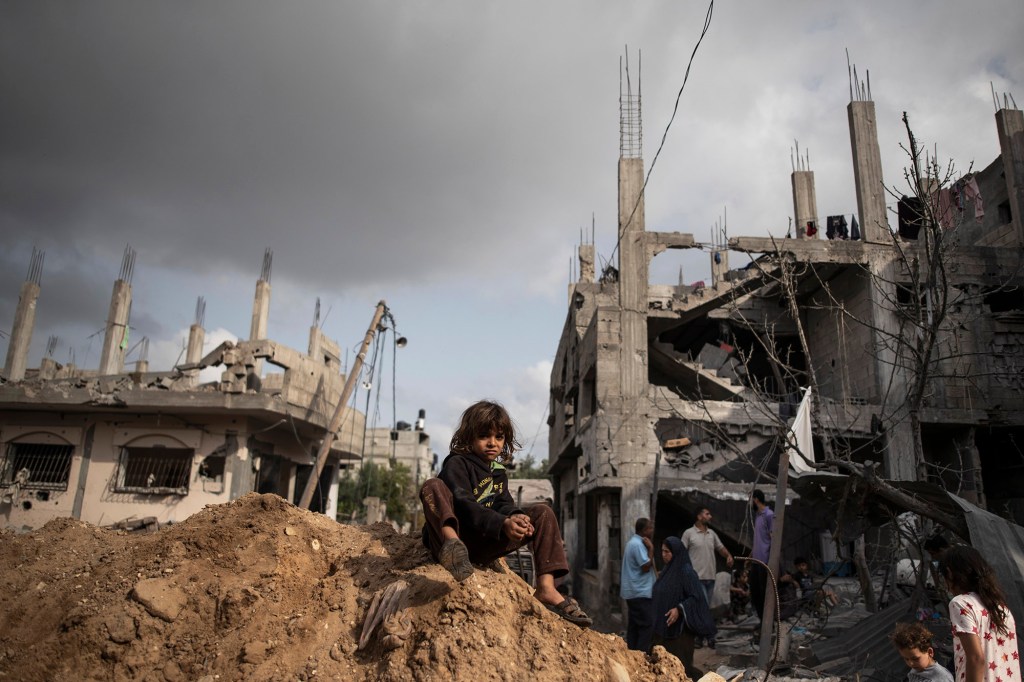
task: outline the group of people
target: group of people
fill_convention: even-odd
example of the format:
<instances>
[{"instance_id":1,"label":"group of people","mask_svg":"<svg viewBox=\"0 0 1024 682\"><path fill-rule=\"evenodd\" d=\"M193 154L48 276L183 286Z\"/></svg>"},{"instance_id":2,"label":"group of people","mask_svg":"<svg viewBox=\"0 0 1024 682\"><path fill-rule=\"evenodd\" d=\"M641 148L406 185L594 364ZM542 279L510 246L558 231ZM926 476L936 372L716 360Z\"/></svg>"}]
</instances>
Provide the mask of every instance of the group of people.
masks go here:
<instances>
[{"instance_id":1,"label":"group of people","mask_svg":"<svg viewBox=\"0 0 1024 682\"><path fill-rule=\"evenodd\" d=\"M653 541L654 525L648 518L639 518L635 524L635 533L626 544L620 575L620 595L627 603L626 643L630 649L647 652L655 645L660 645L680 659L693 677L699 677L693 667L693 656L697 637L707 637L713 642L717 630L710 611L710 596L694 564L705 559L700 548L692 555L681 537L669 536L661 545L662 570L656 571ZM731 564L732 556L723 548ZM717 536L710 544L713 549Z\"/></svg>"},{"instance_id":2,"label":"group of people","mask_svg":"<svg viewBox=\"0 0 1024 682\"><path fill-rule=\"evenodd\" d=\"M554 511L542 504L519 510L509 492L506 467L519 445L511 418L500 404L483 400L466 409L451 440L450 450L437 477L426 480L420 492L425 518L422 540L434 558L459 581L467 580L476 565L487 565L529 543L535 566L535 598L553 613L583 628L593 622L576 600L559 592L555 581L570 571ZM718 553L731 569L735 559L710 527L711 510L700 508L694 524L679 537L669 536L660 547L662 569L656 570L653 523L647 517L636 520L635 532L626 545L620 578L621 596L628 605L626 640L630 649L648 651L658 643L682 660L688 671L693 669L693 651L700 637L714 648L717 629L711 611ZM992 568L974 547L961 545L943 548L938 570L952 596L948 611L954 636L954 661L957 682L1008 682L1021 679L1015 623ZM760 619L763 615L767 571L759 562L768 563L774 514L759 489L751 497L754 516L752 558L748 575L742 568L730 591L734 605L752 601ZM928 629L909 625L898 628L891 638L911 670L911 681L951 679L936 662ZM805 591L812 589L806 560L796 559L796 571L781 580Z\"/></svg>"}]
</instances>

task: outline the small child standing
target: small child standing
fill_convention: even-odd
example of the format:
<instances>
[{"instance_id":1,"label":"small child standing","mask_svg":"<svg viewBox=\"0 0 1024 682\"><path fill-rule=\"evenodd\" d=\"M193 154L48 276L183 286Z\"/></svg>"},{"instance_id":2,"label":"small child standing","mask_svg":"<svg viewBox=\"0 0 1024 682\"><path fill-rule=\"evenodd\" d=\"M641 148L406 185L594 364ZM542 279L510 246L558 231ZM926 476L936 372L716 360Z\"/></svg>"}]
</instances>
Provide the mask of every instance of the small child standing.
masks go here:
<instances>
[{"instance_id":1,"label":"small child standing","mask_svg":"<svg viewBox=\"0 0 1024 682\"><path fill-rule=\"evenodd\" d=\"M734 570L733 575L733 582L730 588L730 609L733 622L738 622L747 617L747 609L750 602L749 571L745 565Z\"/></svg>"},{"instance_id":2,"label":"small child standing","mask_svg":"<svg viewBox=\"0 0 1024 682\"><path fill-rule=\"evenodd\" d=\"M480 401L466 409L451 440L450 453L445 459L437 478L428 479L421 488L420 494L426 522L423 529L423 540L433 557L460 582L473 575L473 564L486 565L529 543L535 564L536 582L534 597L557 615L581 627L589 627L593 622L575 600L564 596L555 588L555 579L567 574L569 569L559 528L553 510L546 504L533 505L525 512L517 508L508 490L508 478L505 465L511 463L513 452L519 448L511 418L502 406L494 402Z\"/></svg>"},{"instance_id":3,"label":"small child standing","mask_svg":"<svg viewBox=\"0 0 1024 682\"><path fill-rule=\"evenodd\" d=\"M954 682L952 674L945 668L941 666L935 661L932 643L932 633L920 623L899 623L890 638L905 662L911 669L908 675L909 682Z\"/></svg>"}]
</instances>

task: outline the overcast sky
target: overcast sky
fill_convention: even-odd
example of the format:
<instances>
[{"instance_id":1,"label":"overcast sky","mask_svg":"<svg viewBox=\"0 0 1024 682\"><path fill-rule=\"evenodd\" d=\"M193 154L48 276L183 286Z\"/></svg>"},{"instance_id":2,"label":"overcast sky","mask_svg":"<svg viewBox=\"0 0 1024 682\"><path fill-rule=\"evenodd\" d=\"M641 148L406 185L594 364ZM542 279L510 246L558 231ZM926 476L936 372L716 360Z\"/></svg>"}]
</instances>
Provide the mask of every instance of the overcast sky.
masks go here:
<instances>
[{"instance_id":1,"label":"overcast sky","mask_svg":"<svg viewBox=\"0 0 1024 682\"><path fill-rule=\"evenodd\" d=\"M29 367L38 366L49 335L60 336L55 360L96 368L111 291L126 243L138 251L133 287L132 338L149 337L151 369L167 369L176 361L199 295L206 298L207 351L223 339L248 336L254 288L266 247L274 251L269 337L304 350L319 295L325 332L351 353L363 336L378 299L386 298L409 345L397 353L397 419L411 422L424 407L435 449L443 455L460 410L485 396L505 402L539 460L547 456L545 415L549 374L565 314L570 260L593 214L598 254L608 260L615 239L620 60L628 45L636 79L636 51L641 50L645 166L649 166L665 129L708 6L698 2L424 2L90 1L0 0L0 329L8 332L33 245L47 252ZM727 211L729 235L785 235L793 208L789 177L794 139L810 152L820 216L856 212L846 110L850 97L845 48L862 78L869 69L886 182L902 186L901 111L907 111L919 139L961 169L986 166L999 154L990 84L1024 102L1024 4L1020 0L748 3L719 1L646 193L647 228L693 233L702 242ZM706 253L672 251L655 259L653 283L706 278ZM392 421L389 360L378 423Z\"/></svg>"}]
</instances>

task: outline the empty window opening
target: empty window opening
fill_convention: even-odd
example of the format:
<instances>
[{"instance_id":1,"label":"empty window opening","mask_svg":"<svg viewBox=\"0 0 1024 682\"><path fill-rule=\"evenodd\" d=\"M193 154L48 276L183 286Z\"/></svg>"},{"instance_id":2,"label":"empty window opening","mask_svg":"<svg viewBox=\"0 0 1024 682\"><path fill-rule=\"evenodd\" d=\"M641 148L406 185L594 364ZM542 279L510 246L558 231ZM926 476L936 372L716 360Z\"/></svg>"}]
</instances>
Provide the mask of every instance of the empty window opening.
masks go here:
<instances>
[{"instance_id":1,"label":"empty window opening","mask_svg":"<svg viewBox=\"0 0 1024 682\"><path fill-rule=\"evenodd\" d=\"M997 313L1024 310L1024 289L1017 286L1005 286L985 290L984 302L990 309L992 313Z\"/></svg>"},{"instance_id":2,"label":"empty window opening","mask_svg":"<svg viewBox=\"0 0 1024 682\"><path fill-rule=\"evenodd\" d=\"M188 495L190 474L194 451L192 449L159 447L123 447L116 479L115 491L120 492Z\"/></svg>"},{"instance_id":3,"label":"empty window opening","mask_svg":"<svg viewBox=\"0 0 1024 682\"><path fill-rule=\"evenodd\" d=\"M997 208L997 211L999 219L999 224L1004 225L1012 222L1012 214L1009 201L1006 201L999 204Z\"/></svg>"},{"instance_id":4,"label":"empty window opening","mask_svg":"<svg viewBox=\"0 0 1024 682\"><path fill-rule=\"evenodd\" d=\"M37 443L10 443L0 469L0 485L9 486L17 482L24 488L55 490L67 490L72 456L74 446Z\"/></svg>"},{"instance_id":5,"label":"empty window opening","mask_svg":"<svg viewBox=\"0 0 1024 682\"><path fill-rule=\"evenodd\" d=\"M204 458L201 462L199 468L199 476L217 481L223 480L225 469L226 457L222 455L211 455Z\"/></svg>"}]
</instances>

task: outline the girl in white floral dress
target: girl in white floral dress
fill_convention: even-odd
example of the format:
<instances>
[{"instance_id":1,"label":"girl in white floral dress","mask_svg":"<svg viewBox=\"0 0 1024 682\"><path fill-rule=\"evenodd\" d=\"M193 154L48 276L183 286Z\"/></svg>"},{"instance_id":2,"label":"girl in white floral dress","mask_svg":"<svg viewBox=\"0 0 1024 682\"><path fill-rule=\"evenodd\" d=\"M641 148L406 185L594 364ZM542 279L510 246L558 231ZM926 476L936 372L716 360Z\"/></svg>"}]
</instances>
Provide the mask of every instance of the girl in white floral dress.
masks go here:
<instances>
[{"instance_id":1,"label":"girl in white floral dress","mask_svg":"<svg viewBox=\"0 0 1024 682\"><path fill-rule=\"evenodd\" d=\"M954 639L954 660L957 682L1021 682L1018 646L1014 619L993 570L977 550L970 546L960 545L948 549L941 560L940 569L954 597L948 606Z\"/></svg>"}]
</instances>

